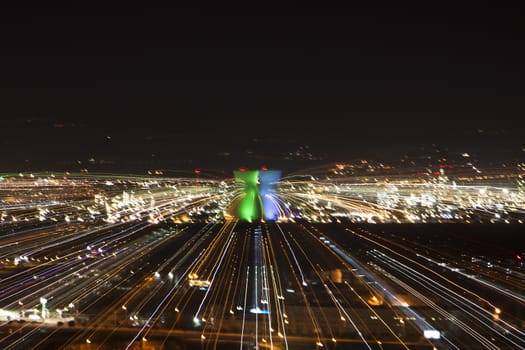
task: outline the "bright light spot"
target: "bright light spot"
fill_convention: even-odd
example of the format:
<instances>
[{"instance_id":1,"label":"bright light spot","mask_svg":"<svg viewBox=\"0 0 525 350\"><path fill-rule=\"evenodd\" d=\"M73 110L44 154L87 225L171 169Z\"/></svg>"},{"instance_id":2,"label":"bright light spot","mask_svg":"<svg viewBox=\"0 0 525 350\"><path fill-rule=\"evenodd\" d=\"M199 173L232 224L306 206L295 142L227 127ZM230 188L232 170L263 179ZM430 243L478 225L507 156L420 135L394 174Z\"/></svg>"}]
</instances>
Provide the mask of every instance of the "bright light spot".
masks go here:
<instances>
[{"instance_id":1,"label":"bright light spot","mask_svg":"<svg viewBox=\"0 0 525 350\"><path fill-rule=\"evenodd\" d=\"M427 339L440 339L440 332L436 330L424 330L424 337Z\"/></svg>"},{"instance_id":2,"label":"bright light spot","mask_svg":"<svg viewBox=\"0 0 525 350\"><path fill-rule=\"evenodd\" d=\"M269 312L270 311L261 309L258 307L254 308L252 308L250 309L250 313L255 314L269 314Z\"/></svg>"}]
</instances>

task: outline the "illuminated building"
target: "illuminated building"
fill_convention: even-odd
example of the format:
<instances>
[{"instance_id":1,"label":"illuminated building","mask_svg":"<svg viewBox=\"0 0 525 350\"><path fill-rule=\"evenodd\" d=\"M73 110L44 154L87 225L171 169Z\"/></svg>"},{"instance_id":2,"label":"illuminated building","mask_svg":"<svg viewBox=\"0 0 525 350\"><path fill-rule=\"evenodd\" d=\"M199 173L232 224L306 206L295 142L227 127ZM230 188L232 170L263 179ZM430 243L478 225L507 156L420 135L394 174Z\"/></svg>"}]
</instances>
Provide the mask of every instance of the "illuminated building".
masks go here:
<instances>
[{"instance_id":1,"label":"illuminated building","mask_svg":"<svg viewBox=\"0 0 525 350\"><path fill-rule=\"evenodd\" d=\"M276 195L276 188L281 176L281 171L274 170L252 171L240 170L234 172L235 181L243 185L243 194L237 206L237 214L239 218L250 222L263 217L268 221L273 221L277 219L279 215L279 206L277 203L278 199Z\"/></svg>"}]
</instances>

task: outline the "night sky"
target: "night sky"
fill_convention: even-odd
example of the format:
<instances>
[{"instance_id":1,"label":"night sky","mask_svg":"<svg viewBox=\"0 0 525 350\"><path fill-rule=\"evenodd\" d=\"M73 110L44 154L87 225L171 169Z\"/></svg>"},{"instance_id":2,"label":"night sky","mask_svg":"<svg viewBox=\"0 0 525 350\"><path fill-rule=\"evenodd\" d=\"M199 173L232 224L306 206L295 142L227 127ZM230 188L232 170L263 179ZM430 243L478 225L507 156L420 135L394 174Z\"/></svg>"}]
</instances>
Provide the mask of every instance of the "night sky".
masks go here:
<instances>
[{"instance_id":1,"label":"night sky","mask_svg":"<svg viewBox=\"0 0 525 350\"><path fill-rule=\"evenodd\" d=\"M69 169L75 171L83 167L115 171L143 171L155 167L169 169L224 168L243 166L307 167L312 164L363 157L378 157L430 143L454 149L513 157L525 147L524 126L525 107L524 68L525 33L519 8L485 7L471 8L427 7L418 8L384 8L357 6L350 8L297 8L290 10L270 8L237 8L235 12L203 8L156 8L96 9L87 7L43 8L3 8L0 22L2 46L0 57L0 171ZM288 153L312 154L313 159L286 159Z\"/></svg>"}]
</instances>

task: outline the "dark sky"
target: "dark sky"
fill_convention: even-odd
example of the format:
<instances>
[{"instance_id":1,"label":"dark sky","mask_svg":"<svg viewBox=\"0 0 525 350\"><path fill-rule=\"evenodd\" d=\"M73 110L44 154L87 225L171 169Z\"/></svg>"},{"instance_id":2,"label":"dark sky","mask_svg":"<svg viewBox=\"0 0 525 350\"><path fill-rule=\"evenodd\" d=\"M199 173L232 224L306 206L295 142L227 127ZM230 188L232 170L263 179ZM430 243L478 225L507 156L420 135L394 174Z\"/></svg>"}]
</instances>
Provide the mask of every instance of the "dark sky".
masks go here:
<instances>
[{"instance_id":1,"label":"dark sky","mask_svg":"<svg viewBox=\"0 0 525 350\"><path fill-rule=\"evenodd\" d=\"M307 144L309 151L325 160L351 158L429 142L453 147L521 149L525 109L523 16L520 9L480 5L476 8L430 7L354 7L349 8L238 9L234 12L205 8L157 8L95 9L87 7L41 8L3 8L1 17L0 90L1 170L74 168L97 165L102 160L114 165L114 170L145 169L154 166L169 168L256 166L261 163L281 165L277 160Z\"/></svg>"}]
</instances>

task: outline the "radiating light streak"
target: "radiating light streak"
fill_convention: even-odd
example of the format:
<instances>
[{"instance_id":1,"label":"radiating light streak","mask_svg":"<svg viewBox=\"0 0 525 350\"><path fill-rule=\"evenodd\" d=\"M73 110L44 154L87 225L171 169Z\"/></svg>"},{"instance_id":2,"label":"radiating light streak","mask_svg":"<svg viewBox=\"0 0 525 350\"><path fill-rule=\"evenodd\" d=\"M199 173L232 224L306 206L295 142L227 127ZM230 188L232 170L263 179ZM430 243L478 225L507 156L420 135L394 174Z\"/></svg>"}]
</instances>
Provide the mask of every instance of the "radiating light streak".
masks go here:
<instances>
[{"instance_id":1,"label":"radiating light streak","mask_svg":"<svg viewBox=\"0 0 525 350\"><path fill-rule=\"evenodd\" d=\"M390 262L389 267L396 270L403 275L406 275L423 287L433 291L437 295L441 296L466 314L478 321L477 324L485 325L487 330L494 331L493 324L493 313L481 308L478 304L460 294L453 291L449 288L433 279L427 276L422 274L379 251L375 251L379 256L378 260L386 260ZM525 333L522 332L502 321L502 323L511 328L513 332L508 331L503 336L505 338L517 348L525 348ZM476 335L476 338L487 347L493 346L489 339L486 338L468 326L471 330L471 334ZM420 293L411 288L413 294ZM516 332L521 333L521 337L514 333ZM464 322L463 327L468 328ZM515 337L515 340L508 338ZM516 342L521 342L521 345Z\"/></svg>"},{"instance_id":2,"label":"radiating light streak","mask_svg":"<svg viewBox=\"0 0 525 350\"><path fill-rule=\"evenodd\" d=\"M247 267L245 283L244 295L243 312L240 341L240 349L242 350L244 345L244 335L246 316L247 304L248 288L250 275L249 277L249 270L250 266L248 265Z\"/></svg>"},{"instance_id":3,"label":"radiating light streak","mask_svg":"<svg viewBox=\"0 0 525 350\"><path fill-rule=\"evenodd\" d=\"M215 280L216 275L219 270L220 269L216 268L213 273L212 276L210 283L210 287L207 289L205 294L194 316L194 318L198 319L202 308L209 294ZM221 265L223 261L227 251L232 241L235 236L235 232L232 231L228 239L226 246L221 255L218 263L217 266Z\"/></svg>"},{"instance_id":4,"label":"radiating light streak","mask_svg":"<svg viewBox=\"0 0 525 350\"><path fill-rule=\"evenodd\" d=\"M435 272L413 260L376 241L373 241L372 238L357 234L357 232L351 231L356 235L377 245L397 256L402 257L429 272L428 273L428 277L404 265L399 263L391 257L374 249L371 253L377 252L383 259L387 259L396 264L400 264L404 268L409 269L413 274L417 274L418 278L423 279L428 281L428 285L438 293L436 294L440 294L444 291L447 291L452 298L456 300L456 297L467 303L464 305L470 305L475 312L476 313L487 320L489 329L492 322L491 318L493 317L492 310L498 309L495 305L470 290L468 290L454 282L441 276L436 274ZM442 285L439 289L435 288L436 279L430 279L429 276L434 276L437 278L446 280L450 284L464 292L470 295L477 300L481 301L490 306L490 311L481 309L479 303L474 303L470 300ZM510 335L514 336L515 332L521 336L517 336L519 340L525 342L525 333L503 320L500 320L500 323L505 324ZM390 265L394 269L396 265ZM420 254L416 254L416 256L421 256ZM438 263L437 265L445 267ZM383 261L380 257L379 261Z\"/></svg>"},{"instance_id":5,"label":"radiating light streak","mask_svg":"<svg viewBox=\"0 0 525 350\"><path fill-rule=\"evenodd\" d=\"M307 283L304 276L303 272L292 248L284 232L279 224L277 224L277 226L282 236L285 241L294 260L296 266L301 276L301 282L303 286L307 286Z\"/></svg>"}]
</instances>

